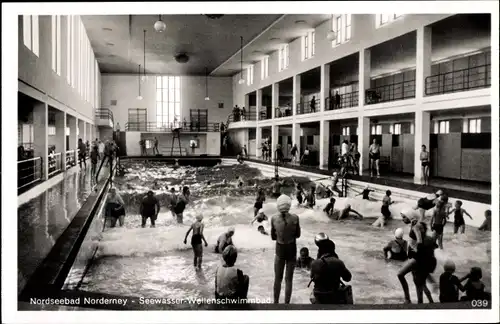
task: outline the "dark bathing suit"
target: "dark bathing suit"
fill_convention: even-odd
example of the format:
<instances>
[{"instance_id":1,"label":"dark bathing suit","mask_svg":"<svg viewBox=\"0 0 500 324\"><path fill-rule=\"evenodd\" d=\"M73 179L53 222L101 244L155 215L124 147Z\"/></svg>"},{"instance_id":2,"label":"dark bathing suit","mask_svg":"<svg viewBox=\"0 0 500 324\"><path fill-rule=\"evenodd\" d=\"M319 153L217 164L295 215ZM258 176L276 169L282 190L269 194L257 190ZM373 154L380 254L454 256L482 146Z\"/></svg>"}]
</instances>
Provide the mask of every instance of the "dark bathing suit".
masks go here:
<instances>
[{"instance_id":1,"label":"dark bathing suit","mask_svg":"<svg viewBox=\"0 0 500 324\"><path fill-rule=\"evenodd\" d=\"M200 225L196 227L193 226L193 234L191 238L191 243L195 256L202 256L203 250L202 240L202 236L200 233L200 229L201 225Z\"/></svg>"},{"instance_id":2,"label":"dark bathing suit","mask_svg":"<svg viewBox=\"0 0 500 324\"><path fill-rule=\"evenodd\" d=\"M429 199L425 197L418 200L417 205L418 207L425 210L429 210L435 207L435 203L434 200L429 200Z\"/></svg>"}]
</instances>

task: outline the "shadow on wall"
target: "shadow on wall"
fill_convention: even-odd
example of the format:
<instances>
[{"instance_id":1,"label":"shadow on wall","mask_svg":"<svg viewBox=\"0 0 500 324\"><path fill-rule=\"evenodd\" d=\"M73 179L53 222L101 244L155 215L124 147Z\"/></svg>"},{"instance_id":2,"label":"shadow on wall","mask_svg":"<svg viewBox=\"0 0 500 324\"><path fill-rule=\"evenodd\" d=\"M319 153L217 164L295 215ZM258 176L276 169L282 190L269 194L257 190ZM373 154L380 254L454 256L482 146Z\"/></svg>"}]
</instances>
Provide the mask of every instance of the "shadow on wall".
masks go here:
<instances>
[{"instance_id":1,"label":"shadow on wall","mask_svg":"<svg viewBox=\"0 0 500 324\"><path fill-rule=\"evenodd\" d=\"M239 154L241 152L242 148L239 144L233 141L229 135L225 135L225 136L222 141L221 155L224 156L235 156Z\"/></svg>"}]
</instances>

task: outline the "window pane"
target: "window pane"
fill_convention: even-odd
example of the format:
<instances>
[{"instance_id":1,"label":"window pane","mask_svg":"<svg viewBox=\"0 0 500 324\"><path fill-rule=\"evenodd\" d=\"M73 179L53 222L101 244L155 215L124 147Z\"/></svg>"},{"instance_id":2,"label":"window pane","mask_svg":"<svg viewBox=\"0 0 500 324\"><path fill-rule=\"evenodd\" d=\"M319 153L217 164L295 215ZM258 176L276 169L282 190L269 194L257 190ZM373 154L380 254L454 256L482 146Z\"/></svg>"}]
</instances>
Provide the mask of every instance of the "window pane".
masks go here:
<instances>
[{"instance_id":1,"label":"window pane","mask_svg":"<svg viewBox=\"0 0 500 324\"><path fill-rule=\"evenodd\" d=\"M156 79L156 88L158 89L162 87L162 86L161 82L162 78L161 76L157 76Z\"/></svg>"},{"instance_id":2,"label":"window pane","mask_svg":"<svg viewBox=\"0 0 500 324\"><path fill-rule=\"evenodd\" d=\"M475 120L470 120L469 123L470 127L469 125L470 133L476 133L476 124Z\"/></svg>"},{"instance_id":3,"label":"window pane","mask_svg":"<svg viewBox=\"0 0 500 324\"><path fill-rule=\"evenodd\" d=\"M175 87L180 89L180 77L175 77Z\"/></svg>"},{"instance_id":4,"label":"window pane","mask_svg":"<svg viewBox=\"0 0 500 324\"><path fill-rule=\"evenodd\" d=\"M477 133L481 133L481 119L477 119L476 122L476 129Z\"/></svg>"},{"instance_id":5,"label":"window pane","mask_svg":"<svg viewBox=\"0 0 500 324\"><path fill-rule=\"evenodd\" d=\"M23 37L24 45L30 49L31 51L32 49L31 43L32 45L31 36L31 28L32 30L31 21L31 16L27 15L24 15L23 18Z\"/></svg>"},{"instance_id":6,"label":"window pane","mask_svg":"<svg viewBox=\"0 0 500 324\"><path fill-rule=\"evenodd\" d=\"M32 33L31 35L32 47L32 51L35 55L39 56L39 22L38 17L38 15L31 16Z\"/></svg>"},{"instance_id":7,"label":"window pane","mask_svg":"<svg viewBox=\"0 0 500 324\"><path fill-rule=\"evenodd\" d=\"M162 82L162 86L160 87L164 88L167 88L168 86L168 76L163 76Z\"/></svg>"},{"instance_id":8,"label":"window pane","mask_svg":"<svg viewBox=\"0 0 500 324\"><path fill-rule=\"evenodd\" d=\"M168 93L168 101L171 102L175 100L175 89L173 88L169 88Z\"/></svg>"},{"instance_id":9,"label":"window pane","mask_svg":"<svg viewBox=\"0 0 500 324\"><path fill-rule=\"evenodd\" d=\"M346 19L346 26L351 26L351 16L353 15L349 14L347 14L345 15Z\"/></svg>"},{"instance_id":10,"label":"window pane","mask_svg":"<svg viewBox=\"0 0 500 324\"><path fill-rule=\"evenodd\" d=\"M179 88L175 89L175 100L176 102L180 102L181 100L181 96L180 92L181 92Z\"/></svg>"},{"instance_id":11,"label":"window pane","mask_svg":"<svg viewBox=\"0 0 500 324\"><path fill-rule=\"evenodd\" d=\"M163 95L162 99L164 102L169 100L168 97L169 99L168 93L168 89L163 88L162 91L162 97Z\"/></svg>"},{"instance_id":12,"label":"window pane","mask_svg":"<svg viewBox=\"0 0 500 324\"><path fill-rule=\"evenodd\" d=\"M350 40L351 36L351 27L350 25L346 27L346 31L345 35L346 34L345 38L346 40Z\"/></svg>"},{"instance_id":13,"label":"window pane","mask_svg":"<svg viewBox=\"0 0 500 324\"><path fill-rule=\"evenodd\" d=\"M175 103L175 114L176 116L180 116L181 109L180 108L180 102L176 102L178 103Z\"/></svg>"},{"instance_id":14,"label":"window pane","mask_svg":"<svg viewBox=\"0 0 500 324\"><path fill-rule=\"evenodd\" d=\"M161 102L162 100L162 91L161 89L157 89L156 92L156 100L157 102Z\"/></svg>"}]
</instances>

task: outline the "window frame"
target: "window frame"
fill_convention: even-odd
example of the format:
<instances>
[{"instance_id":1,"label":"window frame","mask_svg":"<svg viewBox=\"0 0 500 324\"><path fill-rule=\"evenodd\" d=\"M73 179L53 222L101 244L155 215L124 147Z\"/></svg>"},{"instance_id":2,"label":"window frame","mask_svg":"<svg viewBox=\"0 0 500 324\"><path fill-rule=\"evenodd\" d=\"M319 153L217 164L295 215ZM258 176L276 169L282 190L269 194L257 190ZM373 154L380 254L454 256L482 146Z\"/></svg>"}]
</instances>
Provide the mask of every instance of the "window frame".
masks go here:
<instances>
[{"instance_id":1,"label":"window frame","mask_svg":"<svg viewBox=\"0 0 500 324\"><path fill-rule=\"evenodd\" d=\"M265 56L261 61L261 80L262 80L266 79L269 75L269 56Z\"/></svg>"},{"instance_id":2,"label":"window frame","mask_svg":"<svg viewBox=\"0 0 500 324\"><path fill-rule=\"evenodd\" d=\"M160 75L156 77L156 82L155 113L156 127L160 128L163 127L168 127L176 121L181 123L182 117L182 80L180 76ZM174 97L172 101L170 97L171 93L173 93ZM160 101L157 99L160 93ZM167 81L167 85L164 84L165 80ZM160 111L158 110L160 104ZM172 82L173 86L170 86Z\"/></svg>"},{"instance_id":3,"label":"window frame","mask_svg":"<svg viewBox=\"0 0 500 324\"><path fill-rule=\"evenodd\" d=\"M393 22L405 16L403 15L405 14L392 13L390 14L376 14L376 18L375 20L377 29L389 25Z\"/></svg>"},{"instance_id":4,"label":"window frame","mask_svg":"<svg viewBox=\"0 0 500 324\"><path fill-rule=\"evenodd\" d=\"M32 53L39 57L39 19L38 15L23 15L23 42L24 46L28 48Z\"/></svg>"},{"instance_id":5,"label":"window frame","mask_svg":"<svg viewBox=\"0 0 500 324\"><path fill-rule=\"evenodd\" d=\"M350 41L352 37L352 14L341 14L339 15L332 15L332 24L331 28L335 33L335 38L332 42L332 47L336 47L346 43Z\"/></svg>"}]
</instances>

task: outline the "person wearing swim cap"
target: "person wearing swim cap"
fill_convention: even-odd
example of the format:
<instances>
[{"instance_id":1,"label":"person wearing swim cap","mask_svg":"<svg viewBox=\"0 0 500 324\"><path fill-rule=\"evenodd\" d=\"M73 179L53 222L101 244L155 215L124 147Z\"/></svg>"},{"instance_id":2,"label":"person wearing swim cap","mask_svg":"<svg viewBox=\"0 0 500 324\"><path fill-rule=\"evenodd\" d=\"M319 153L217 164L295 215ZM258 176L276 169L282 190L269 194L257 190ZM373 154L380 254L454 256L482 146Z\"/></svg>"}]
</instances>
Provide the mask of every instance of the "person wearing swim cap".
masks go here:
<instances>
[{"instance_id":1,"label":"person wearing swim cap","mask_svg":"<svg viewBox=\"0 0 500 324\"><path fill-rule=\"evenodd\" d=\"M241 270L235 267L235 263L238 255L237 250L233 245L228 245L222 252L222 258L224 263L217 268L215 276L215 298L218 300L226 300L225 304L232 305L241 304L247 298L249 286L249 276L244 274Z\"/></svg>"},{"instance_id":2,"label":"person wearing swim cap","mask_svg":"<svg viewBox=\"0 0 500 324\"><path fill-rule=\"evenodd\" d=\"M234 227L230 227L227 232L224 233L220 235L217 241L217 243L215 247L215 253L222 253L226 247L233 244L232 238L235 232L235 228Z\"/></svg>"},{"instance_id":3,"label":"person wearing swim cap","mask_svg":"<svg viewBox=\"0 0 500 324\"><path fill-rule=\"evenodd\" d=\"M441 303L459 302L459 290L463 292L465 289L462 285L459 279L453 274L455 271L455 263L451 260L447 260L443 267L444 271L441 275L439 281L439 292L440 290L439 299Z\"/></svg>"},{"instance_id":4,"label":"person wearing swim cap","mask_svg":"<svg viewBox=\"0 0 500 324\"><path fill-rule=\"evenodd\" d=\"M203 257L203 249L202 240L207 248L208 244L204 236L203 232L204 228L204 224L202 223L203 217L200 213L196 217L196 221L192 224L187 232L184 240L184 244L187 244L187 238L192 230L193 233L191 239L191 244L193 249L194 255L194 267L201 270L201 266Z\"/></svg>"},{"instance_id":5,"label":"person wearing swim cap","mask_svg":"<svg viewBox=\"0 0 500 324\"><path fill-rule=\"evenodd\" d=\"M144 228L146 225L147 219L149 218L151 223L151 227L155 228L155 222L157 218L158 214L160 210L160 205L158 200L155 196L151 189L143 199L140 206L140 213L142 218L142 222L141 226Z\"/></svg>"},{"instance_id":6,"label":"person wearing swim cap","mask_svg":"<svg viewBox=\"0 0 500 324\"><path fill-rule=\"evenodd\" d=\"M403 239L404 233L403 228L398 228L395 232L395 236L394 240L391 240L383 250L385 258L400 261L406 261L408 258L408 252L409 246L407 241Z\"/></svg>"},{"instance_id":7,"label":"person wearing swim cap","mask_svg":"<svg viewBox=\"0 0 500 324\"><path fill-rule=\"evenodd\" d=\"M301 230L298 216L289 212L291 205L291 199L286 195L281 195L277 200L277 208L280 214L274 215L271 219L271 236L272 240L276 241L276 245L274 267L275 278L274 279L274 303L279 303L283 274L286 267L285 278L285 303L289 304L291 299L293 282L293 276L296 263L297 252L296 241L301 235Z\"/></svg>"},{"instance_id":8,"label":"person wearing swim cap","mask_svg":"<svg viewBox=\"0 0 500 324\"><path fill-rule=\"evenodd\" d=\"M360 213L353 209L352 208L350 204L346 204L345 206L339 214L337 220L343 220L347 219L351 216L356 219L363 219L363 217Z\"/></svg>"},{"instance_id":9,"label":"person wearing swim cap","mask_svg":"<svg viewBox=\"0 0 500 324\"><path fill-rule=\"evenodd\" d=\"M311 282L314 282L314 288L310 298L311 303L316 304L348 304L352 303L352 290L350 286L345 286L341 280L348 282L352 279L352 275L343 262L339 258L335 251L335 243L329 239L327 235L323 233L319 233L315 238L315 242L318 247L318 258L311 263Z\"/></svg>"}]
</instances>

